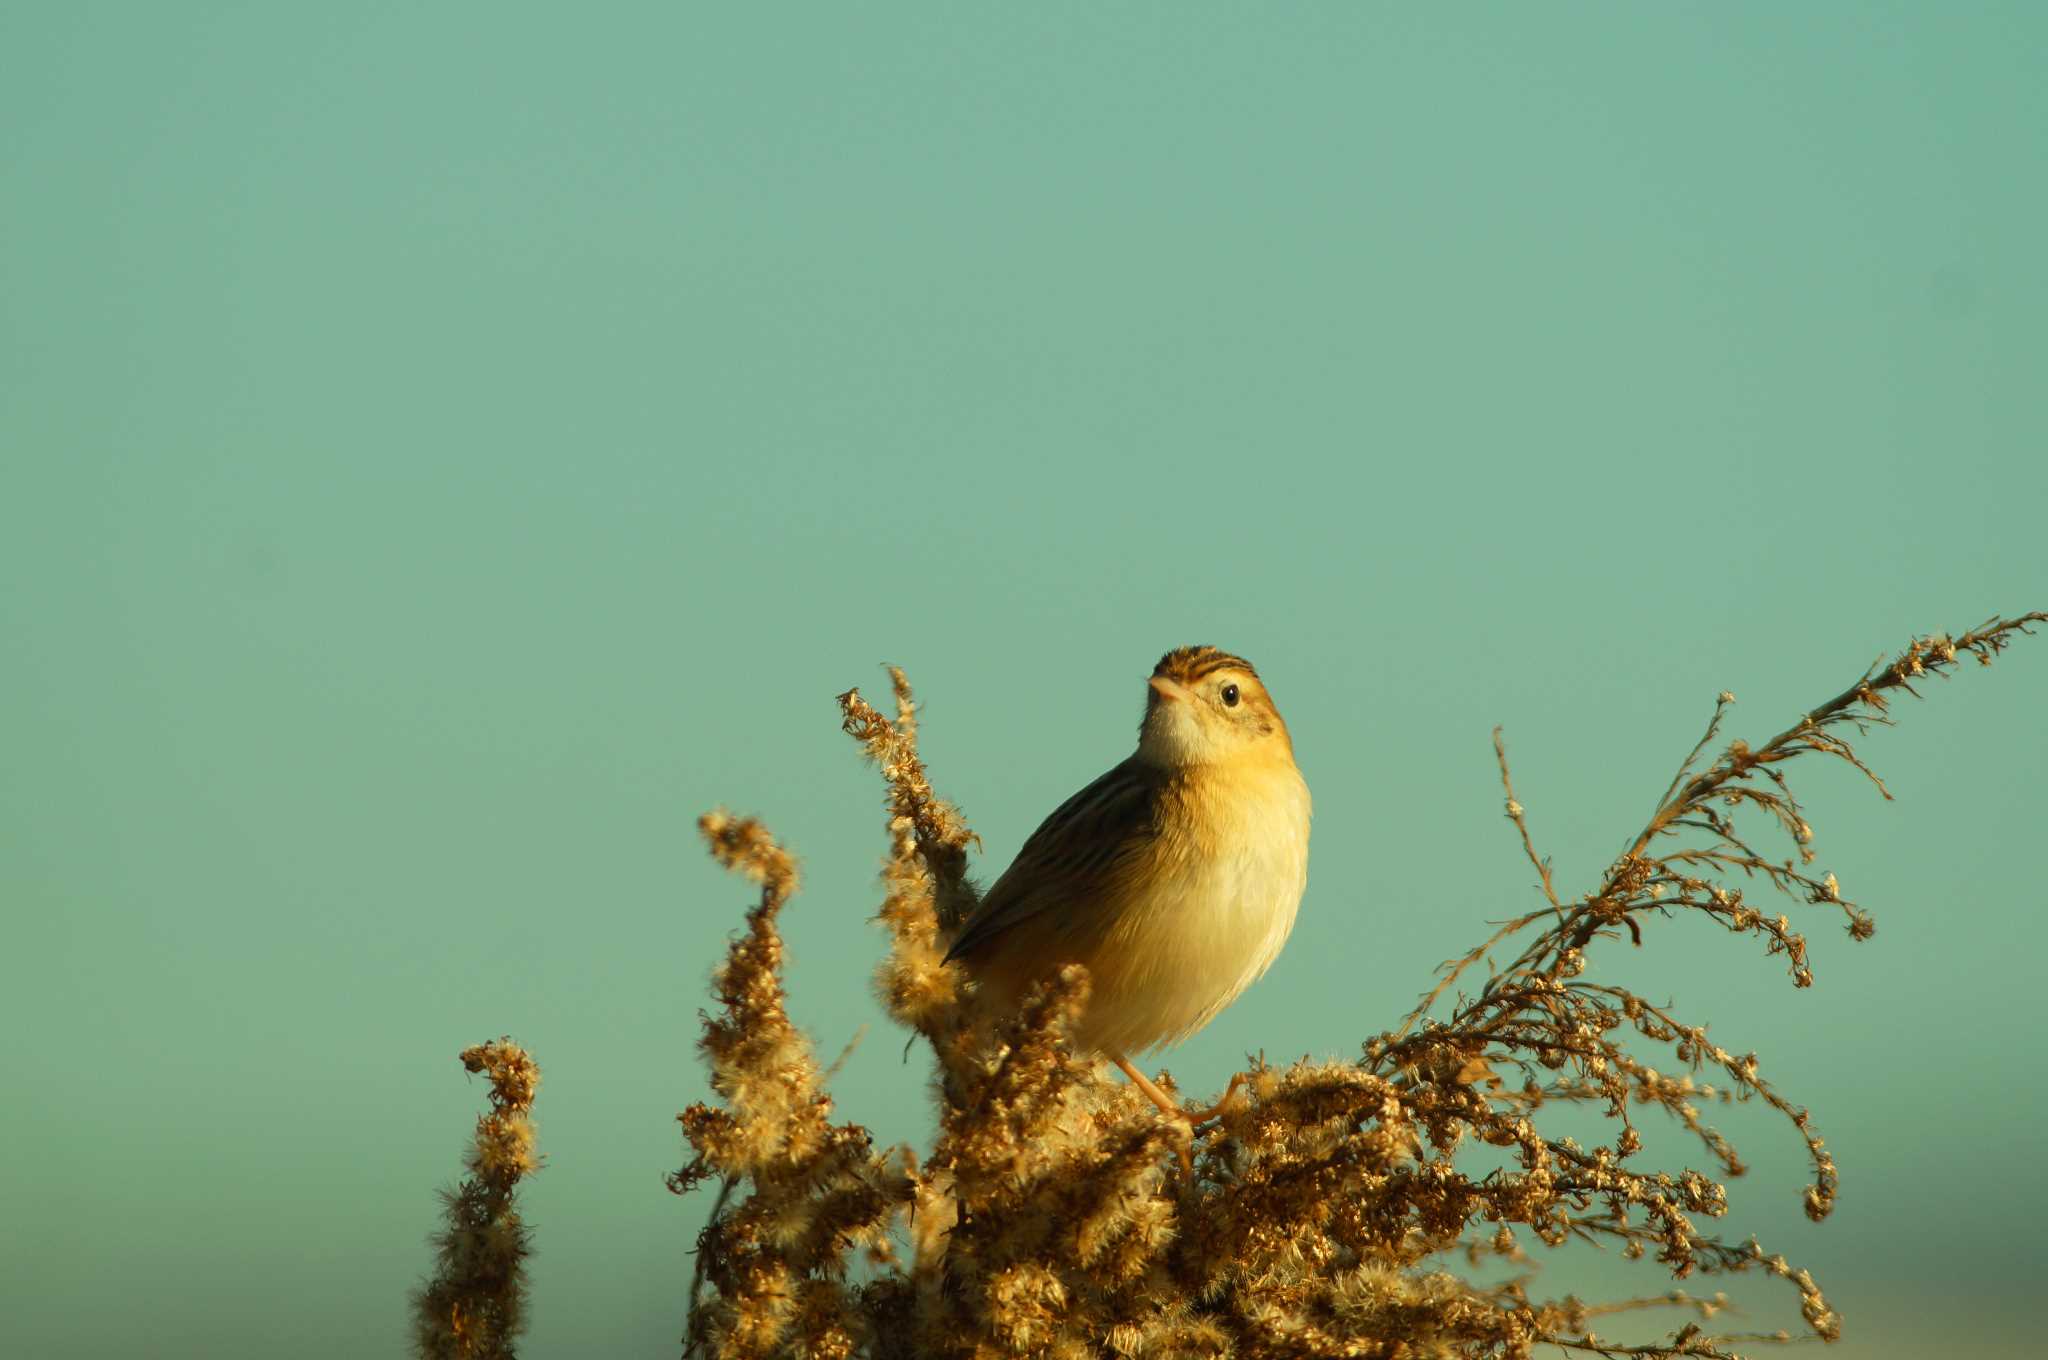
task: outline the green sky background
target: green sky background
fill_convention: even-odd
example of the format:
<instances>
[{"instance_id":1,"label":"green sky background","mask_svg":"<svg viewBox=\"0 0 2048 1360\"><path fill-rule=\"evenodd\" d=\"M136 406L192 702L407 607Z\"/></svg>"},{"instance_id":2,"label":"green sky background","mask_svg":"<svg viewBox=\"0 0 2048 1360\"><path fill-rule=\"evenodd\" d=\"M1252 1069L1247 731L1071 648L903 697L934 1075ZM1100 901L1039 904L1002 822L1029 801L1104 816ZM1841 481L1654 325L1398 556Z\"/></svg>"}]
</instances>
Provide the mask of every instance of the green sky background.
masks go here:
<instances>
[{"instance_id":1,"label":"green sky background","mask_svg":"<svg viewBox=\"0 0 2048 1360\"><path fill-rule=\"evenodd\" d=\"M1268 979L1168 1061L1182 1082L1214 1090L1244 1055L1350 1054L1534 887L1500 807L1487 733L1504 722L1534 829L1575 893L1626 843L1724 687L1740 695L1733 734L1767 737L1909 635L2048 604L2043 414L2048 8L2037 4L545 6L347 3L10 5L0 17L0 1023L0 1347L13 1357L397 1356L436 1205L483 1095L455 1053L509 1031L544 1064L532 1357L674 1355L698 1203L661 1188L683 1156L673 1113L706 1093L692 1048L708 970L749 897L702 856L691 820L719 802L760 814L804 857L808 888L787 913L795 1011L828 1055L873 1025L836 1086L844 1111L893 1141L928 1135L921 1068L867 997L881 834L877 780L837 730L833 694L901 662L927 695L927 754L984 838L991 875L1053 804L1128 751L1149 665L1169 645L1211 640L1257 659L1292 725L1318 803L1311 883L1294 940ZM1841 1357L2032 1354L2042 1212L2041 842L2048 638L1933 693L1865 747L1898 795L1886 805L1850 771L1808 774L1822 860L1879 919L1868 946L1811 916L1818 986L1800 993L1755 946L1682 921L1594 957L1594 974L1674 997L1814 1111L1845 1173L1835 1220L1804 1222L1797 1139L1747 1108L1723 1123L1755 1160L1728 1224L1810 1264L1848 1321ZM1561 1260L1546 1287L1664 1288L1656 1271ZM1799 1325L1790 1292L1761 1289L1748 1326Z\"/></svg>"}]
</instances>

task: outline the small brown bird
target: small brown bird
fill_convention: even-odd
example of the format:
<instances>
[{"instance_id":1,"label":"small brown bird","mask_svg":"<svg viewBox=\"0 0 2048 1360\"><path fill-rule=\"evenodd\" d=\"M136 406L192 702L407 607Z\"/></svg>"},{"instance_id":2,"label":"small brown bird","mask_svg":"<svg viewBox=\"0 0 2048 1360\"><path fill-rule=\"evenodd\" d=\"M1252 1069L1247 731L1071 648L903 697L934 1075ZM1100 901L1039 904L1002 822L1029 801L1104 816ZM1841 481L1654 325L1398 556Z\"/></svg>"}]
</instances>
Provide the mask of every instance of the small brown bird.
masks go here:
<instances>
[{"instance_id":1,"label":"small brown bird","mask_svg":"<svg viewBox=\"0 0 2048 1360\"><path fill-rule=\"evenodd\" d=\"M1172 1100L1130 1063L1127 1055L1184 1039L1209 1022L1272 964L1290 933L1306 881L1312 799L1294 760L1290 733L1250 661L1212 647L1195 645L1168 652L1152 671L1136 752L1066 801L1042 823L964 925L946 958L964 962L983 990L1007 1005L1067 962L1086 966L1093 985L1075 1042L1112 1060L1170 1116L1185 1117Z\"/></svg>"}]
</instances>

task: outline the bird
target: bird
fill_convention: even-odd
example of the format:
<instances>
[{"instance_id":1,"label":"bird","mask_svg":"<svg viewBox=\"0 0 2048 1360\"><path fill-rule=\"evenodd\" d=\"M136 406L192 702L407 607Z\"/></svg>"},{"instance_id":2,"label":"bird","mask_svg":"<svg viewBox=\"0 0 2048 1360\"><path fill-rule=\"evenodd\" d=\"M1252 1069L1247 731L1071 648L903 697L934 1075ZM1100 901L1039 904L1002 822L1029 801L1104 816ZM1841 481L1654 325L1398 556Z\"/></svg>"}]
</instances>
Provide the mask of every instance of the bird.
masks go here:
<instances>
[{"instance_id":1,"label":"bird","mask_svg":"<svg viewBox=\"0 0 2048 1360\"><path fill-rule=\"evenodd\" d=\"M945 958L964 965L982 995L1007 1007L1068 963L1084 965L1092 982L1088 1000L1071 1036L1076 1047L1106 1057L1170 1118L1199 1125L1223 1110L1243 1078L1239 1075L1216 1107L1191 1118L1130 1061L1131 1055L1180 1042L1208 1024L1274 963L1292 929L1306 885L1312 801L1287 727L1252 662L1210 645L1171 649L1149 676L1136 750L1047 816L964 921Z\"/></svg>"}]
</instances>

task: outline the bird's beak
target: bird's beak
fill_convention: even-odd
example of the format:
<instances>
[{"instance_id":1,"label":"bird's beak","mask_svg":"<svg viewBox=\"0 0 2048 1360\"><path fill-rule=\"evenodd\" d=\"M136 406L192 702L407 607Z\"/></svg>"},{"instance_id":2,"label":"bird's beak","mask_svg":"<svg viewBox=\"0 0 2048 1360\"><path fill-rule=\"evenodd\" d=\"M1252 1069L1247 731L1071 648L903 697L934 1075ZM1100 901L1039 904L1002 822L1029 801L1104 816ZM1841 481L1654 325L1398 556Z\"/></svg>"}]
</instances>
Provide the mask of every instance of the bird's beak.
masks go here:
<instances>
[{"instance_id":1,"label":"bird's beak","mask_svg":"<svg viewBox=\"0 0 2048 1360\"><path fill-rule=\"evenodd\" d=\"M1193 697L1192 693L1182 685L1168 678L1156 675L1149 678L1148 683L1153 693L1161 699L1171 702L1189 702Z\"/></svg>"}]
</instances>

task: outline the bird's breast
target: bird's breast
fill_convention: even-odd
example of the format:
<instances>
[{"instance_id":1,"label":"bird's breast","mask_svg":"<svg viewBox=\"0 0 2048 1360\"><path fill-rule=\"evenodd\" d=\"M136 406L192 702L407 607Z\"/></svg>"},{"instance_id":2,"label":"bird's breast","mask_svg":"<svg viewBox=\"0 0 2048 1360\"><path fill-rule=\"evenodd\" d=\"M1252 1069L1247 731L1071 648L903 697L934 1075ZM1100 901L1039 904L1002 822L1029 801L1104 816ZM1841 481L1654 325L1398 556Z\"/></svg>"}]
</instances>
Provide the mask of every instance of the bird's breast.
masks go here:
<instances>
[{"instance_id":1,"label":"bird's breast","mask_svg":"<svg viewBox=\"0 0 2048 1360\"><path fill-rule=\"evenodd\" d=\"M1134 1050L1180 1039L1200 1028L1270 967L1291 931L1306 881L1310 806L1306 786L1291 766L1264 778L1207 785L1198 781L1164 792L1152 852L1132 876L1125 904L1089 964L1097 979L1094 1021L1122 1047Z\"/></svg>"}]
</instances>

